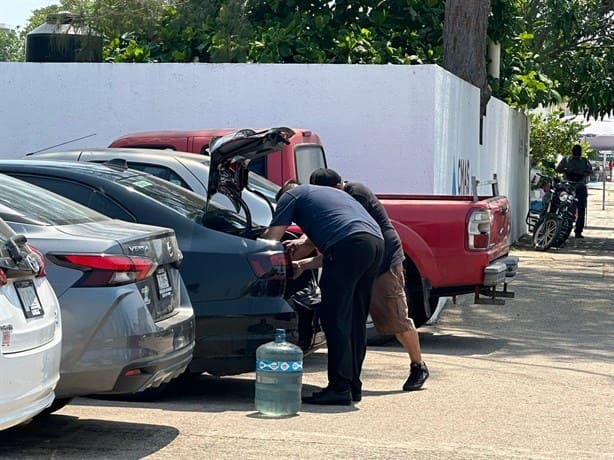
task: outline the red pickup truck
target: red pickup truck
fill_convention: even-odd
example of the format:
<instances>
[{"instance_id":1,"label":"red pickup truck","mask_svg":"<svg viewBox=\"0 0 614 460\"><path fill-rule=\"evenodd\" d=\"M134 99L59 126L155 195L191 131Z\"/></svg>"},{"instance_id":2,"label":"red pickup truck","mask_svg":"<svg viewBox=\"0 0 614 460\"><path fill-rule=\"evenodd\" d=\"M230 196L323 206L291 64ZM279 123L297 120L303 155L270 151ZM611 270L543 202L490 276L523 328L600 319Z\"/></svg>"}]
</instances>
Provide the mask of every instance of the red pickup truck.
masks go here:
<instances>
[{"instance_id":1,"label":"red pickup truck","mask_svg":"<svg viewBox=\"0 0 614 460\"><path fill-rule=\"evenodd\" d=\"M496 179L492 183L493 196L477 196L477 181L474 181L473 196L435 195L402 195L380 194L380 198L401 238L405 253L406 287L410 313L417 326L422 325L434 314L439 298L473 293L475 303L503 304L505 298L514 297L507 285L517 273L518 258L508 255L511 216L510 205L506 197L498 195ZM312 171L326 165L326 158L320 138L311 130L293 129L294 133L289 139L289 143L280 151L256 158L250 162L249 169L256 172L281 185L288 179L295 179L306 184ZM144 132L125 135L114 141L109 147L130 147L168 149L206 154L211 139L232 133L234 129L215 129L213 130Z\"/></svg>"}]
</instances>

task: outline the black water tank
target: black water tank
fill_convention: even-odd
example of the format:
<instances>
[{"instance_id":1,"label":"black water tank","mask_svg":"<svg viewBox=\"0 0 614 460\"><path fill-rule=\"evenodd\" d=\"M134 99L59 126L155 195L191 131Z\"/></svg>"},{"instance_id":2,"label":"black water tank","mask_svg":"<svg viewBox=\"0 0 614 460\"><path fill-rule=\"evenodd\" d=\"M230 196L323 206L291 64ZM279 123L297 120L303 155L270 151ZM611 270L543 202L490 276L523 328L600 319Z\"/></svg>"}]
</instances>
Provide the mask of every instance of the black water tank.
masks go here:
<instances>
[{"instance_id":1,"label":"black water tank","mask_svg":"<svg viewBox=\"0 0 614 460\"><path fill-rule=\"evenodd\" d=\"M102 62L102 37L97 33L83 24L79 17L71 13L62 12L48 16L45 23L28 33L26 39L26 62Z\"/></svg>"}]
</instances>

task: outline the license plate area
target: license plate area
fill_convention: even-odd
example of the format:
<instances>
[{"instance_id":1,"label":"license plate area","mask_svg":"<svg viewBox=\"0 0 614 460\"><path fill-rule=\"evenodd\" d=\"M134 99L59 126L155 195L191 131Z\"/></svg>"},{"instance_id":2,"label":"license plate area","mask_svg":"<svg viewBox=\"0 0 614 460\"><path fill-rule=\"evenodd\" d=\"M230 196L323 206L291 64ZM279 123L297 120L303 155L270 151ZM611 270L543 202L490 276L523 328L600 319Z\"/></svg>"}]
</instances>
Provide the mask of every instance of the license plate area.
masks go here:
<instances>
[{"instance_id":1,"label":"license plate area","mask_svg":"<svg viewBox=\"0 0 614 460\"><path fill-rule=\"evenodd\" d=\"M156 272L156 281L158 292L158 299L163 300L171 297L173 293L173 289L169 281L168 273L164 267L159 267Z\"/></svg>"},{"instance_id":2,"label":"license plate area","mask_svg":"<svg viewBox=\"0 0 614 460\"><path fill-rule=\"evenodd\" d=\"M36 290L34 283L31 280L15 281L14 286L21 304L22 309L26 318L32 318L39 317L44 315L44 311Z\"/></svg>"}]
</instances>

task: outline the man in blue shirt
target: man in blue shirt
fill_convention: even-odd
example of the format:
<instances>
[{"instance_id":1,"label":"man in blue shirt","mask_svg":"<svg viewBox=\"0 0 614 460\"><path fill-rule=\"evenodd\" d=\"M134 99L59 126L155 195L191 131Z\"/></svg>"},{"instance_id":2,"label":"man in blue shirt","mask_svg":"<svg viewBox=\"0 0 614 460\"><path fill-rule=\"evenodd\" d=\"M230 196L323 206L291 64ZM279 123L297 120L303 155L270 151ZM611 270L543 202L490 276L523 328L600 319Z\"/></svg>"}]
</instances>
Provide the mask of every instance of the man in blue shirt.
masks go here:
<instances>
[{"instance_id":1,"label":"man in blue shirt","mask_svg":"<svg viewBox=\"0 0 614 460\"><path fill-rule=\"evenodd\" d=\"M289 225L295 222L320 252L318 256L302 259L292 263L296 277L305 270L322 267L320 282L322 301L317 311L327 340L328 354L328 386L322 390L302 399L305 403L327 405L347 405L360 400L362 385L360 375L366 351L366 323L371 295L372 286L382 260L384 245L382 234L376 222L357 201L344 192L333 188L310 185L300 185L291 180L282 187L275 212L269 227L261 237L280 241Z\"/></svg>"},{"instance_id":2,"label":"man in blue shirt","mask_svg":"<svg viewBox=\"0 0 614 460\"><path fill-rule=\"evenodd\" d=\"M310 175L310 183L317 185L335 187L346 192L360 203L374 219L378 223L384 238L384 257L374 284L370 307L371 316L377 331L381 334L394 334L397 339L408 353L410 358L409 376L403 386L403 391L413 391L421 389L429 374L426 364L422 359L418 333L413 321L408 315L408 306L405 291L405 281L403 263L405 257L400 237L393 226L383 205L372 191L365 185L353 182L344 182L337 172L328 168L319 168Z\"/></svg>"}]
</instances>

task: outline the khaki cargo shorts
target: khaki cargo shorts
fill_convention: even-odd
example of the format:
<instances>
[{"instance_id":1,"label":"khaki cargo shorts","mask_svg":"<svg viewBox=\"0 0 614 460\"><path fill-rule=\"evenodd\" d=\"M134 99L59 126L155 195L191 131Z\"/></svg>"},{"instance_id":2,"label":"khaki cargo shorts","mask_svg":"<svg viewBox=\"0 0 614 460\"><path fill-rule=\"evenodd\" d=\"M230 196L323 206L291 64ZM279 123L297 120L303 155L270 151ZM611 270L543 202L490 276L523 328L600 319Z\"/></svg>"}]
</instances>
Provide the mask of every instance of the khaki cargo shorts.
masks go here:
<instances>
[{"instance_id":1,"label":"khaki cargo shorts","mask_svg":"<svg viewBox=\"0 0 614 460\"><path fill-rule=\"evenodd\" d=\"M408 317L408 309L404 286L404 276L402 264L396 264L387 271L376 278L373 285L370 308L370 312L375 328L379 334L395 334L404 332L416 328L412 319Z\"/></svg>"}]
</instances>

